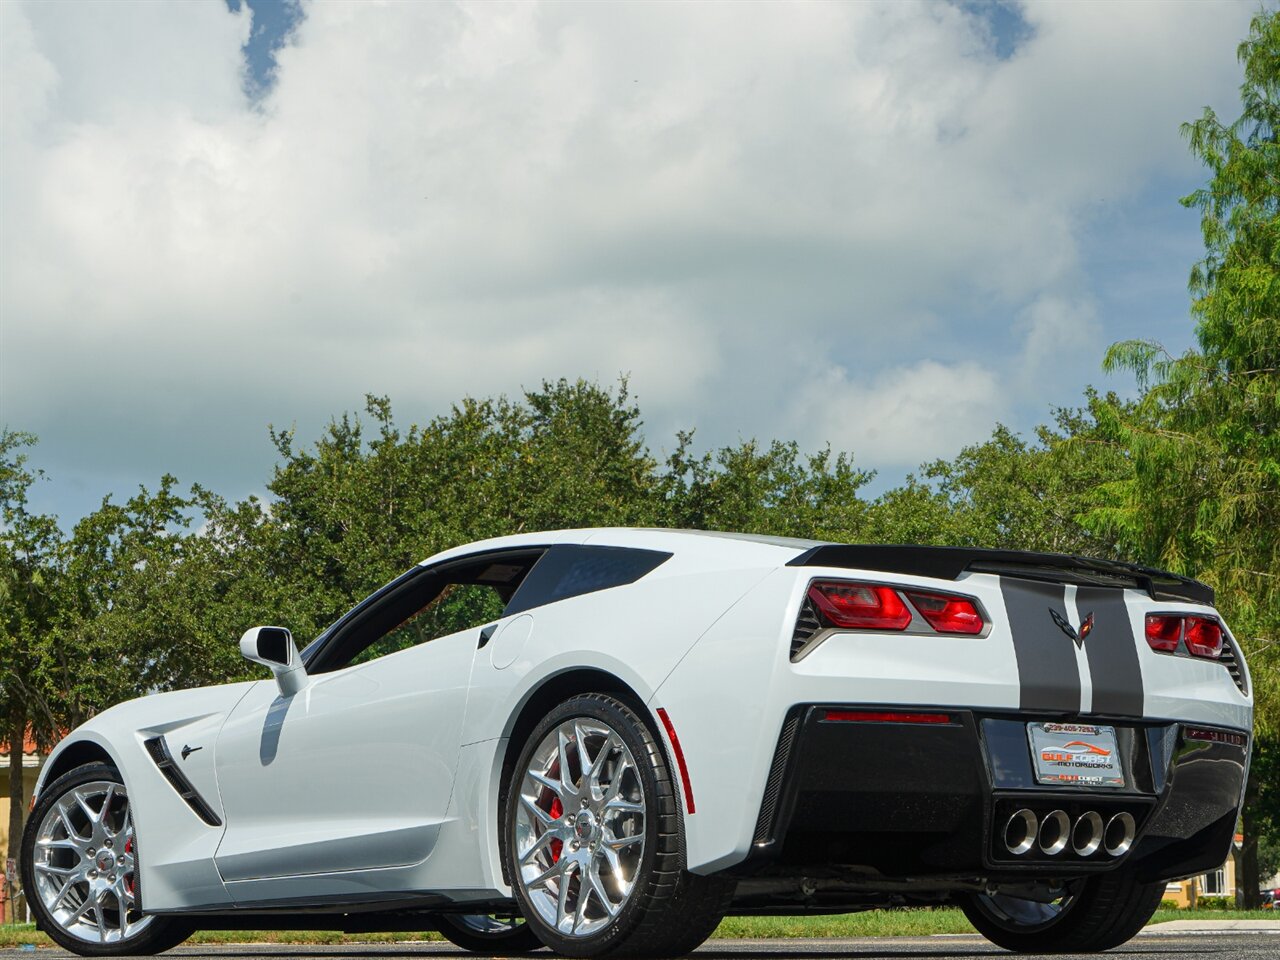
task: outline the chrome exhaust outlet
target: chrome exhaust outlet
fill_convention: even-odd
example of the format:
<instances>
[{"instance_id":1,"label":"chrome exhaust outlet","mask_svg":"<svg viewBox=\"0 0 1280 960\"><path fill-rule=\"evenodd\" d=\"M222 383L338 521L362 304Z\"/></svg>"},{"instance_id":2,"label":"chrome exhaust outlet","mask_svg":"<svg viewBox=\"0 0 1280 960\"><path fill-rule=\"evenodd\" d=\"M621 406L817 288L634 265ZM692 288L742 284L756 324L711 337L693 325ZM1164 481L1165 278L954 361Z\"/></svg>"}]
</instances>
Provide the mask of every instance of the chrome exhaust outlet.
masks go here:
<instances>
[{"instance_id":1,"label":"chrome exhaust outlet","mask_svg":"<svg viewBox=\"0 0 1280 960\"><path fill-rule=\"evenodd\" d=\"M1118 857L1128 852L1132 845L1136 834L1136 824L1134 818L1130 813L1122 811L1113 816L1106 826L1104 836L1105 852L1112 857Z\"/></svg>"},{"instance_id":2,"label":"chrome exhaust outlet","mask_svg":"<svg viewBox=\"0 0 1280 960\"><path fill-rule=\"evenodd\" d=\"M1038 821L1034 812L1029 809L1024 808L1016 811L1008 820L1004 829L1004 842L1007 850L1014 855L1022 855L1028 852L1035 844L1038 828Z\"/></svg>"},{"instance_id":3,"label":"chrome exhaust outlet","mask_svg":"<svg viewBox=\"0 0 1280 960\"><path fill-rule=\"evenodd\" d=\"M1095 853L1102 844L1104 832L1104 823L1098 812L1090 811L1081 815L1077 820L1073 828L1071 838L1072 848L1076 855L1083 857L1088 857Z\"/></svg>"},{"instance_id":4,"label":"chrome exhaust outlet","mask_svg":"<svg viewBox=\"0 0 1280 960\"><path fill-rule=\"evenodd\" d=\"M1038 841L1041 852L1051 857L1061 853L1069 843L1071 832L1071 822L1065 811L1059 809L1049 813L1041 823L1038 835Z\"/></svg>"}]
</instances>

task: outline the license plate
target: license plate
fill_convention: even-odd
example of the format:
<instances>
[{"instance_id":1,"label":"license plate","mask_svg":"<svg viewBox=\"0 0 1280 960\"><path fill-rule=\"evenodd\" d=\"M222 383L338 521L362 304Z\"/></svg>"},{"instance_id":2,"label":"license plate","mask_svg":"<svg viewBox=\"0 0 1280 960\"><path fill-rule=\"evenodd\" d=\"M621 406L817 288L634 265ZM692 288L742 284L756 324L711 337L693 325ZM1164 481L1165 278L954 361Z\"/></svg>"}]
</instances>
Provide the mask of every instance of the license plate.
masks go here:
<instances>
[{"instance_id":1,"label":"license plate","mask_svg":"<svg viewBox=\"0 0 1280 960\"><path fill-rule=\"evenodd\" d=\"M1043 784L1069 784L1089 786L1121 787L1125 785L1114 727L1071 723L1028 723L1028 734L1033 756L1037 782Z\"/></svg>"}]
</instances>

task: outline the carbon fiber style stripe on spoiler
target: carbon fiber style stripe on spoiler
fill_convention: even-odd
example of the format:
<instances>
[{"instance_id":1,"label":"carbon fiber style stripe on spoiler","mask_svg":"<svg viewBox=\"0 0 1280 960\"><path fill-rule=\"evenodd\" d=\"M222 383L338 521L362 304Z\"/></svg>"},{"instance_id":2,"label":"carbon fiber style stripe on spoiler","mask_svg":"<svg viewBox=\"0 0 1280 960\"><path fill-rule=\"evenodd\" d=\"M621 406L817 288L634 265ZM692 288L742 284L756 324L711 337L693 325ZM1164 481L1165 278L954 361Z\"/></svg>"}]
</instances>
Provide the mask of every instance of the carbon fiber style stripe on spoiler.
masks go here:
<instances>
[{"instance_id":1,"label":"carbon fiber style stripe on spoiler","mask_svg":"<svg viewBox=\"0 0 1280 960\"><path fill-rule=\"evenodd\" d=\"M1046 553L951 547L901 545L850 545L833 543L814 546L789 561L788 566L844 567L955 580L964 572L987 573L1016 578L1093 587L1135 588L1145 590L1153 599L1186 601L1214 605L1214 591L1204 583L1145 566L1097 558Z\"/></svg>"}]
</instances>

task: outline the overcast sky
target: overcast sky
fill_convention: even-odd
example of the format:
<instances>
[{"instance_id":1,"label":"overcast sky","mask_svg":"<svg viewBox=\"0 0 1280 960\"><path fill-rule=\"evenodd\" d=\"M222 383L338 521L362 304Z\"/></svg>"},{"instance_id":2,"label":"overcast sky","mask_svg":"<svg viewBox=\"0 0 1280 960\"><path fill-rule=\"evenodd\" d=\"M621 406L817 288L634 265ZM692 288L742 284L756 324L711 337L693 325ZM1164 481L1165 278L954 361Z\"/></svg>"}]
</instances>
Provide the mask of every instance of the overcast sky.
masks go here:
<instances>
[{"instance_id":1,"label":"overcast sky","mask_svg":"<svg viewBox=\"0 0 1280 960\"><path fill-rule=\"evenodd\" d=\"M40 435L33 459L55 478L39 487L34 504L72 522L112 491L122 497L167 471L236 497L263 491L273 460L266 424L296 425L305 440L369 392L391 395L401 421L425 421L465 395L516 393L549 377L631 378L654 450L669 449L675 429L695 427L704 446L774 436L851 451L887 481L988 434L998 420L1026 430L1079 397L1085 384L1127 388L1098 368L1107 343L1151 336L1179 349L1192 342L1185 277L1201 250L1197 216L1175 202L1205 179L1178 132L1208 104L1234 118L1241 74L1234 53L1257 3L528 4L304 3L300 6L209 3L0 3L0 424Z\"/></svg>"}]
</instances>

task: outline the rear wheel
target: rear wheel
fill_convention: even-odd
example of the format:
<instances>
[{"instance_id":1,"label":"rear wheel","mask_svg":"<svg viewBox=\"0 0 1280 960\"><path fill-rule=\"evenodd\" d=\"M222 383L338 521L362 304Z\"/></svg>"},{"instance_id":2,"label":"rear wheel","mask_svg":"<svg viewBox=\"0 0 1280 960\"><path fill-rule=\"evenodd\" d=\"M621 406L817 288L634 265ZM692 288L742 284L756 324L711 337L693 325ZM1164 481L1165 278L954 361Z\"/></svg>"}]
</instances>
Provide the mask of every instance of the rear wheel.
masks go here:
<instances>
[{"instance_id":1,"label":"rear wheel","mask_svg":"<svg viewBox=\"0 0 1280 960\"><path fill-rule=\"evenodd\" d=\"M966 916L978 931L994 944L1016 952L1029 953L1089 953L1111 949L1128 941L1142 929L1158 907L1165 888L1163 883L1140 884L1129 871L1119 871L1076 881L1061 898L1048 903L998 895L973 895L962 903Z\"/></svg>"},{"instance_id":2,"label":"rear wheel","mask_svg":"<svg viewBox=\"0 0 1280 960\"><path fill-rule=\"evenodd\" d=\"M544 946L523 918L513 916L444 914L440 916L439 932L453 944L475 953L508 955L528 953L540 949Z\"/></svg>"},{"instance_id":3,"label":"rear wheel","mask_svg":"<svg viewBox=\"0 0 1280 960\"><path fill-rule=\"evenodd\" d=\"M193 930L185 924L167 917L143 915L139 909L137 870L138 853L128 792L115 768L99 763L78 767L43 789L33 809L22 839L22 875L29 905L38 918L40 928L62 947L80 955L95 956L153 954L183 942Z\"/></svg>"},{"instance_id":4,"label":"rear wheel","mask_svg":"<svg viewBox=\"0 0 1280 960\"><path fill-rule=\"evenodd\" d=\"M555 951L571 957L622 956L679 956L694 949L715 929L727 908L734 885L720 878L694 875L685 870L680 805L662 748L653 732L630 706L607 694L583 694L558 705L538 724L524 745L508 788L502 837L504 862L521 910L540 940Z\"/></svg>"}]
</instances>

